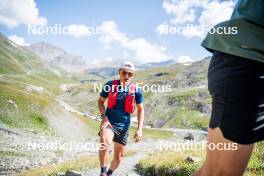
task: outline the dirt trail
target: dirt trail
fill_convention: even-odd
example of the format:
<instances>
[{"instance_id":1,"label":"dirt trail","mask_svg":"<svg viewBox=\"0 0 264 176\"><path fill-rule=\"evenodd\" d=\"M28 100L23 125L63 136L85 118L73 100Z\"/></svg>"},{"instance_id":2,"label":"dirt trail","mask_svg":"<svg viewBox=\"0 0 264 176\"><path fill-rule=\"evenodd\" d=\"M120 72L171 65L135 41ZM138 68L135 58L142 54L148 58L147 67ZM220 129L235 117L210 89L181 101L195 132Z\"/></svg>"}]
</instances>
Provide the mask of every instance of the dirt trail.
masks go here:
<instances>
[{"instance_id":1,"label":"dirt trail","mask_svg":"<svg viewBox=\"0 0 264 176\"><path fill-rule=\"evenodd\" d=\"M139 175L136 170L136 164L138 164L140 160L147 156L147 155L159 150L161 140L148 139L138 143L135 143L131 141L129 142L127 147L126 148L127 151L133 151L136 153L130 156L124 157L120 165L116 171L114 173L115 176L139 176ZM100 175L100 167L89 170L83 171L80 173L84 176L96 176ZM110 162L112 161L108 161L108 167L110 166ZM178 139L173 139L176 140Z\"/></svg>"},{"instance_id":2,"label":"dirt trail","mask_svg":"<svg viewBox=\"0 0 264 176\"><path fill-rule=\"evenodd\" d=\"M79 139L77 140L83 139L87 139L92 137L89 133L89 127L77 116L68 111L59 105L55 103L53 103L45 109L45 115L48 119L48 124L49 122L50 127L54 129L56 134L59 136L70 139Z\"/></svg>"},{"instance_id":3,"label":"dirt trail","mask_svg":"<svg viewBox=\"0 0 264 176\"><path fill-rule=\"evenodd\" d=\"M120 166L114 173L115 176L139 176L136 172L136 170L135 165L139 163L140 159L144 158L146 155L147 154L141 152L129 157L125 157L122 161L121 165ZM83 171L81 172L82 176L99 176L100 174L100 168L95 168L88 171Z\"/></svg>"}]
</instances>

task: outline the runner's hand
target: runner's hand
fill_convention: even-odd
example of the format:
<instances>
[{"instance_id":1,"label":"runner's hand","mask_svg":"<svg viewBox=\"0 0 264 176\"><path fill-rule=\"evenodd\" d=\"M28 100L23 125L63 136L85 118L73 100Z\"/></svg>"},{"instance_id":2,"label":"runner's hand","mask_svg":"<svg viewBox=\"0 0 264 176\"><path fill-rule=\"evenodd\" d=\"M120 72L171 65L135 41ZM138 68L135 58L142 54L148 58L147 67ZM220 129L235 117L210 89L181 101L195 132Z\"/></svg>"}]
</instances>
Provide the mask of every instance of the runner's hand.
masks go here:
<instances>
[{"instance_id":1,"label":"runner's hand","mask_svg":"<svg viewBox=\"0 0 264 176\"><path fill-rule=\"evenodd\" d=\"M142 136L142 129L138 129L135 131L135 135L134 136L135 142L139 142L141 140Z\"/></svg>"},{"instance_id":2,"label":"runner's hand","mask_svg":"<svg viewBox=\"0 0 264 176\"><path fill-rule=\"evenodd\" d=\"M104 117L102 121L100 126L100 130L101 130L107 127L108 126L110 126L112 129L112 126L107 117Z\"/></svg>"}]
</instances>

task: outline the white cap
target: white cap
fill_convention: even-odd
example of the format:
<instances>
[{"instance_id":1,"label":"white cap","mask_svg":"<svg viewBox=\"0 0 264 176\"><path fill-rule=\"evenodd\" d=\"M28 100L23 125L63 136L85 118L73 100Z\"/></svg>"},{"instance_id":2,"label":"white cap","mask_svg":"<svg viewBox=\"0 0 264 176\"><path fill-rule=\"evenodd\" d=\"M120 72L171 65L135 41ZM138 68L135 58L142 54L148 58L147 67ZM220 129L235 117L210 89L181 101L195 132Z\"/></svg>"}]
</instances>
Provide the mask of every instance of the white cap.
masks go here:
<instances>
[{"instance_id":1,"label":"white cap","mask_svg":"<svg viewBox=\"0 0 264 176\"><path fill-rule=\"evenodd\" d=\"M134 64L132 62L128 61L124 61L119 68L119 70L123 69L132 71L132 73L135 69Z\"/></svg>"}]
</instances>

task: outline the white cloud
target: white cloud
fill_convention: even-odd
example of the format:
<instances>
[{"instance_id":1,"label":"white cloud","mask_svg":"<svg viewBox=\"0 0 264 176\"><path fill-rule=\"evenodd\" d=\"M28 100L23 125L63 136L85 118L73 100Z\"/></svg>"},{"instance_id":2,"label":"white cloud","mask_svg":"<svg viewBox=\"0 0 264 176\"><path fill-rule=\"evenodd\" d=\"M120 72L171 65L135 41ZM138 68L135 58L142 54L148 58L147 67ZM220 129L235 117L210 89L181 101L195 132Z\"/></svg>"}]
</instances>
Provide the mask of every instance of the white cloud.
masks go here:
<instances>
[{"instance_id":1,"label":"white cloud","mask_svg":"<svg viewBox=\"0 0 264 176\"><path fill-rule=\"evenodd\" d=\"M0 3L0 24L2 24L8 27L8 28L12 28L16 27L20 24L31 25L46 25L47 21L47 19L39 16L39 11L34 0L1 0Z\"/></svg>"},{"instance_id":2,"label":"white cloud","mask_svg":"<svg viewBox=\"0 0 264 176\"><path fill-rule=\"evenodd\" d=\"M176 25L178 24L182 24L186 22L193 22L195 19L195 7L200 7L204 6L205 3L207 3L207 0L178 0L174 1L164 1L163 3L163 7L165 10L167 14L175 16L170 20L171 23Z\"/></svg>"},{"instance_id":3,"label":"white cloud","mask_svg":"<svg viewBox=\"0 0 264 176\"><path fill-rule=\"evenodd\" d=\"M105 45L103 48L106 50L109 50L113 48L109 45Z\"/></svg>"},{"instance_id":4,"label":"white cloud","mask_svg":"<svg viewBox=\"0 0 264 176\"><path fill-rule=\"evenodd\" d=\"M183 63L192 62L193 60L189 57L191 56L180 56L175 60L179 63Z\"/></svg>"},{"instance_id":5,"label":"white cloud","mask_svg":"<svg viewBox=\"0 0 264 176\"><path fill-rule=\"evenodd\" d=\"M119 31L117 26L114 21L106 21L102 23L102 28L103 28L105 32L105 36L104 34L102 38L101 36L101 41L104 43L119 42L122 44L124 44L129 40L127 36L123 33Z\"/></svg>"},{"instance_id":6,"label":"white cloud","mask_svg":"<svg viewBox=\"0 0 264 176\"><path fill-rule=\"evenodd\" d=\"M69 25L68 28L70 33L73 37L78 38L89 36L91 35L91 33L88 27L84 25L80 25L72 24L73 25Z\"/></svg>"},{"instance_id":7,"label":"white cloud","mask_svg":"<svg viewBox=\"0 0 264 176\"><path fill-rule=\"evenodd\" d=\"M99 63L99 60L94 59L93 61L92 59L92 64L96 64Z\"/></svg>"},{"instance_id":8,"label":"white cloud","mask_svg":"<svg viewBox=\"0 0 264 176\"><path fill-rule=\"evenodd\" d=\"M108 57L104 60L111 62L113 59L110 57Z\"/></svg>"},{"instance_id":9,"label":"white cloud","mask_svg":"<svg viewBox=\"0 0 264 176\"><path fill-rule=\"evenodd\" d=\"M206 25L213 26L217 24L226 20L230 19L234 6L234 2L232 1L225 1L221 2L213 1L209 3L205 6L199 19L199 23L202 25Z\"/></svg>"},{"instance_id":10,"label":"white cloud","mask_svg":"<svg viewBox=\"0 0 264 176\"><path fill-rule=\"evenodd\" d=\"M163 2L163 7L165 11L170 17L168 21L163 22L157 26L156 31L161 34L160 28L167 24L171 26L171 27L175 27L180 25L193 24L194 28L192 28L187 31L183 31L183 32L179 34L184 36L188 39L195 37L203 38L208 31L202 31L203 25L209 26L205 29L212 27L220 22L224 21L229 19L232 13L235 4L235 0L224 1L216 0L167 0Z\"/></svg>"},{"instance_id":11,"label":"white cloud","mask_svg":"<svg viewBox=\"0 0 264 176\"><path fill-rule=\"evenodd\" d=\"M150 43L143 38L139 38L135 39L132 39L127 42L124 46L128 49L135 51L136 56L136 60L137 59L144 62L157 61L163 61L168 59L168 57L165 53L166 48L161 46L160 46Z\"/></svg>"},{"instance_id":12,"label":"white cloud","mask_svg":"<svg viewBox=\"0 0 264 176\"><path fill-rule=\"evenodd\" d=\"M25 42L24 38L16 36L17 35L12 35L8 37L11 41L20 46L29 46L30 44Z\"/></svg>"},{"instance_id":13,"label":"white cloud","mask_svg":"<svg viewBox=\"0 0 264 176\"><path fill-rule=\"evenodd\" d=\"M135 39L127 37L127 35L119 30L117 26L114 21L106 21L102 23L102 26L105 32L103 36L100 38L103 43L108 47L111 43L116 42L120 44L123 47L134 52L135 54L135 59L136 59L141 62L162 61L169 59L169 58L165 53L166 48L149 42L144 38L135 38Z\"/></svg>"}]
</instances>

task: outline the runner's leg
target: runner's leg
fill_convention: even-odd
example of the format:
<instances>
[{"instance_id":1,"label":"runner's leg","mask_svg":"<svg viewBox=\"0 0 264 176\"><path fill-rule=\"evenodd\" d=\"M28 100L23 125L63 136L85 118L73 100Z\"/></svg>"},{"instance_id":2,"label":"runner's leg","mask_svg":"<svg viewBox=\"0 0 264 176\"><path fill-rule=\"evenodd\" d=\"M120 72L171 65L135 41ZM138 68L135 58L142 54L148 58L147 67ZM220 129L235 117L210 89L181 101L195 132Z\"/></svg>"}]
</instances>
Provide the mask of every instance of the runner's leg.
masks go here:
<instances>
[{"instance_id":1,"label":"runner's leg","mask_svg":"<svg viewBox=\"0 0 264 176\"><path fill-rule=\"evenodd\" d=\"M237 150L211 150L207 149L207 153L205 162L201 169L194 174L194 176L242 176L246 168L252 152L253 148L253 144L247 145L243 145L235 143L237 146ZM225 139L220 129L221 128L215 128L213 129L209 128L208 133L208 143L212 143L216 145L220 143L222 143L226 145L232 145L233 142L229 140Z\"/></svg>"},{"instance_id":2,"label":"runner's leg","mask_svg":"<svg viewBox=\"0 0 264 176\"><path fill-rule=\"evenodd\" d=\"M107 161L109 157L109 153L110 147L111 146L114 135L113 131L111 129L107 128L103 129L102 129L100 133L100 143L101 145L99 150L99 154L100 166L103 167L107 165Z\"/></svg>"},{"instance_id":3,"label":"runner's leg","mask_svg":"<svg viewBox=\"0 0 264 176\"><path fill-rule=\"evenodd\" d=\"M120 163L123 156L125 150L125 146L116 142L114 142L114 157L111 163L110 169L113 171L118 167Z\"/></svg>"}]
</instances>

